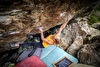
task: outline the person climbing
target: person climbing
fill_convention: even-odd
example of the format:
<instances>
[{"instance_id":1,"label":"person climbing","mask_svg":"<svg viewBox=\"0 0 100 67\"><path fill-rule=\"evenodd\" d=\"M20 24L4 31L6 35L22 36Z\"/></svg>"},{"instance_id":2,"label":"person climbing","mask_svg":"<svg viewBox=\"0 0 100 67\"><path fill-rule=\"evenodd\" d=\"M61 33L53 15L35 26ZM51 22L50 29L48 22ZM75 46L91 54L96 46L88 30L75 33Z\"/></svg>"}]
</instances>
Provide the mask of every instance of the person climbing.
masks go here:
<instances>
[{"instance_id":1,"label":"person climbing","mask_svg":"<svg viewBox=\"0 0 100 67\"><path fill-rule=\"evenodd\" d=\"M37 27L38 31L39 29L40 37L38 38L41 38L43 47L48 47L46 46L54 44L58 45L60 42L60 34L67 24L72 17L73 16L69 15L66 22L61 25L59 31L55 34L51 34L45 38L44 39L43 31L43 27ZM19 44L21 43L17 43L11 44L13 43L9 44L11 47L15 46L13 47L26 46L31 46L31 45L35 46L35 44L38 48L38 46L41 47L42 47L41 44L41 42L37 43L39 42L29 42L31 43Z\"/></svg>"},{"instance_id":2,"label":"person climbing","mask_svg":"<svg viewBox=\"0 0 100 67\"><path fill-rule=\"evenodd\" d=\"M43 27L40 27L38 28L41 36L41 40L43 41L42 44L45 48L46 47L50 45L56 44L57 46L60 42L60 35L62 31L65 27L71 18L72 18L71 15L69 15L66 22L62 24L59 30L56 34L51 34L45 38L44 39L43 31Z\"/></svg>"}]
</instances>

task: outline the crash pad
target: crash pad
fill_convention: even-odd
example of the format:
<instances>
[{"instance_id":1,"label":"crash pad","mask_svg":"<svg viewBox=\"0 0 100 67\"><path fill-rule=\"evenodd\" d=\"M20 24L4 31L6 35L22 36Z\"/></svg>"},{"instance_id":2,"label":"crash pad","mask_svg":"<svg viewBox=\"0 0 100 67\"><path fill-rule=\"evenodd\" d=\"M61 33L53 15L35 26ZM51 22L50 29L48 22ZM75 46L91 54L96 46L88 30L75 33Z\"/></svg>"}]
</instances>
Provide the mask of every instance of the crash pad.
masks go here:
<instances>
[{"instance_id":1,"label":"crash pad","mask_svg":"<svg viewBox=\"0 0 100 67\"><path fill-rule=\"evenodd\" d=\"M36 56L33 56L29 57L23 60L14 66L15 67L46 67L46 65Z\"/></svg>"},{"instance_id":2,"label":"crash pad","mask_svg":"<svg viewBox=\"0 0 100 67\"><path fill-rule=\"evenodd\" d=\"M67 53L65 51L60 48L54 45L51 45L47 47L42 49L42 52L40 58L47 65L47 67L54 67L54 66L57 67L56 65L58 65L64 61L66 62L69 62L67 64L69 64L68 66L70 66L70 65L74 65L78 63L78 59L76 58L75 57ZM66 66L61 66L61 67L66 67ZM63 59L63 61L61 61ZM65 60L66 60L66 61ZM60 62L59 61L60 61ZM59 66L58 67L59 67Z\"/></svg>"}]
</instances>

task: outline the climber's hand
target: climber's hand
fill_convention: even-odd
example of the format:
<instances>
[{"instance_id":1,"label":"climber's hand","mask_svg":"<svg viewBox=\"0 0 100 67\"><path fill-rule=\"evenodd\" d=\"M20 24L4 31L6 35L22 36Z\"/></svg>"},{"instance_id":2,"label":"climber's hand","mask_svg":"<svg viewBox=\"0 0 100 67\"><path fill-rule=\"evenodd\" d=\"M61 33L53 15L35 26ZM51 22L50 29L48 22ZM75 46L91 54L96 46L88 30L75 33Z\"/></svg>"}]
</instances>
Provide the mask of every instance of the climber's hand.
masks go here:
<instances>
[{"instance_id":1,"label":"climber's hand","mask_svg":"<svg viewBox=\"0 0 100 67\"><path fill-rule=\"evenodd\" d=\"M69 13L67 21L71 20L72 19L72 15L70 14Z\"/></svg>"},{"instance_id":2,"label":"climber's hand","mask_svg":"<svg viewBox=\"0 0 100 67\"><path fill-rule=\"evenodd\" d=\"M38 27L39 31L39 32L43 32L43 27Z\"/></svg>"}]
</instances>

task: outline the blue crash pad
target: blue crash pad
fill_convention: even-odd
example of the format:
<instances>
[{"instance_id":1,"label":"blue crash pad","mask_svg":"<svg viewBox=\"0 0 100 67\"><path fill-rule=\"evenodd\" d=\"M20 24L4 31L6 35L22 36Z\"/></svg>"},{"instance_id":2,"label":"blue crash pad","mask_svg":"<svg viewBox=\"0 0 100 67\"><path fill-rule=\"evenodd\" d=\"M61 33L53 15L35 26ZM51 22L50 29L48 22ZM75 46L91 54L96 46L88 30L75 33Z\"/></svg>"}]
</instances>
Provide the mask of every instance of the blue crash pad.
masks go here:
<instances>
[{"instance_id":1,"label":"blue crash pad","mask_svg":"<svg viewBox=\"0 0 100 67\"><path fill-rule=\"evenodd\" d=\"M63 50L60 48L53 45L51 45L47 47L42 49L42 52L40 58L47 66L48 67L54 67L53 64L54 63L60 60L61 58L66 57L74 63L72 64L77 64L78 63L78 59L67 53Z\"/></svg>"}]
</instances>

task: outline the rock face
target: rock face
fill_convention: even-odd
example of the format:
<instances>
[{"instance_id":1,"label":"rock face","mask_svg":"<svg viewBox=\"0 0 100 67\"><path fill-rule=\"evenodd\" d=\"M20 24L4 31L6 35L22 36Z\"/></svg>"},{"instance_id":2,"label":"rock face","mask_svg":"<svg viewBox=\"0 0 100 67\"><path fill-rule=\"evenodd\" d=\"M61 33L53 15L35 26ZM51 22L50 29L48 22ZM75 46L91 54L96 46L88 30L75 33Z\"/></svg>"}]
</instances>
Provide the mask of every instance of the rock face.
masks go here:
<instances>
[{"instance_id":1,"label":"rock face","mask_svg":"<svg viewBox=\"0 0 100 67\"><path fill-rule=\"evenodd\" d=\"M59 45L59 47L63 49L70 54L78 58L80 63L89 64L89 65L98 66L100 65L100 57L99 59L100 53L100 30L96 30L99 29L98 23L93 25L94 28L89 27L87 23L87 17L94 8L96 6L98 6L100 1L98 0L66 0L68 1L64 0L16 0L0 0L0 52L4 53L3 52L3 51L8 50L9 43L18 42L23 42L26 40L27 36L30 32L34 32L34 34L38 33L38 32L35 27L42 26L44 27L44 32L45 36L46 36L51 33L56 33L58 30L61 24L65 22L66 21L69 14L71 14L73 17L65 28L62 32L60 38L61 36L61 42ZM7 53L6 51L5 53ZM77 54L78 52L78 56ZM84 66L83 64L82 66Z\"/></svg>"},{"instance_id":2,"label":"rock face","mask_svg":"<svg viewBox=\"0 0 100 67\"><path fill-rule=\"evenodd\" d=\"M74 41L71 45L67 50L68 53L74 56L78 56L77 55L78 50L82 47L83 43L83 39L82 36L77 36Z\"/></svg>"},{"instance_id":3,"label":"rock face","mask_svg":"<svg viewBox=\"0 0 100 67\"><path fill-rule=\"evenodd\" d=\"M59 25L65 22L68 15L69 14L70 14L75 17L80 15L81 16L88 15L86 14L93 10L93 8L95 8L93 7L99 5L97 4L99 0L95 1L87 0L79 0L75 1L71 0L64 1L66 0L44 0L46 1L38 0L16 0L18 1L14 0L12 1L10 0L0 0L0 8L1 6L0 13L0 51L5 50L6 50L9 43L16 42L21 42L25 41L27 33L28 34L33 28L34 32L38 33L39 32L34 29L38 26L44 26L44 31L48 30L48 29L53 27L57 25ZM95 5L93 6L90 5ZM91 10L90 9L91 7Z\"/></svg>"},{"instance_id":4,"label":"rock face","mask_svg":"<svg viewBox=\"0 0 100 67\"><path fill-rule=\"evenodd\" d=\"M100 36L94 36L94 37L90 39L88 44L84 44L84 46L79 50L78 55L77 55L80 62L81 63L92 65L98 67L100 66L100 56L99 58L100 54Z\"/></svg>"},{"instance_id":5,"label":"rock face","mask_svg":"<svg viewBox=\"0 0 100 67\"><path fill-rule=\"evenodd\" d=\"M100 22L92 24L92 27L96 29L100 30Z\"/></svg>"},{"instance_id":6,"label":"rock face","mask_svg":"<svg viewBox=\"0 0 100 67\"><path fill-rule=\"evenodd\" d=\"M80 63L91 65L98 67L100 66L100 56L99 58L100 54L100 31L96 29L89 27L90 32L86 37L84 40L82 48L78 51L77 55L77 59L78 58Z\"/></svg>"}]
</instances>

